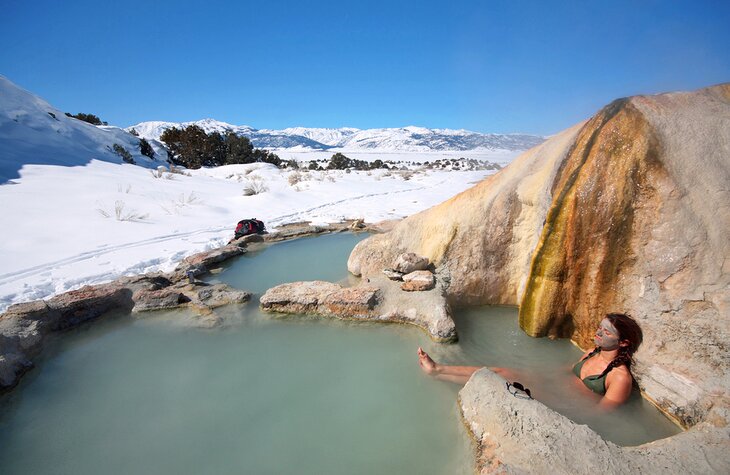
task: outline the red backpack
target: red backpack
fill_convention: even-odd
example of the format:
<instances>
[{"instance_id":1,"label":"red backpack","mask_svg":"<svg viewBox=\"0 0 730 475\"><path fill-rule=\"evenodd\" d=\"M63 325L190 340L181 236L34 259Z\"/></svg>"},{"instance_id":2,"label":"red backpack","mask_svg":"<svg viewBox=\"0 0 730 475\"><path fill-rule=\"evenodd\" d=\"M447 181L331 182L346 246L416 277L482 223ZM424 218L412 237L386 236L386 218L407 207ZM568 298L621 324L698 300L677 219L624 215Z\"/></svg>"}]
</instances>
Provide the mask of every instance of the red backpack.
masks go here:
<instances>
[{"instance_id":1,"label":"red backpack","mask_svg":"<svg viewBox=\"0 0 730 475\"><path fill-rule=\"evenodd\" d=\"M239 221L235 230L235 239L251 234L261 234L265 232L265 226L263 222L254 218L252 219L246 219Z\"/></svg>"}]
</instances>

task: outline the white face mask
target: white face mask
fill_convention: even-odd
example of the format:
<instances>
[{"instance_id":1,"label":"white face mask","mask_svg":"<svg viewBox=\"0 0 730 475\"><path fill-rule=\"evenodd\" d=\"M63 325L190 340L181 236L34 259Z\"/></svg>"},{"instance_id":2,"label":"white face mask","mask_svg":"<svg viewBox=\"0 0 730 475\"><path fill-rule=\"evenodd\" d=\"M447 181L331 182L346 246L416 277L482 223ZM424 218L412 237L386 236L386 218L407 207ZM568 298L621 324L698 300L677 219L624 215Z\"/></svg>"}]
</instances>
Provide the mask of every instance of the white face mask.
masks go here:
<instances>
[{"instance_id":1,"label":"white face mask","mask_svg":"<svg viewBox=\"0 0 730 475\"><path fill-rule=\"evenodd\" d=\"M607 318L604 318L601 322L594 339L594 343L603 350L616 350L619 346L619 335L617 330Z\"/></svg>"}]
</instances>

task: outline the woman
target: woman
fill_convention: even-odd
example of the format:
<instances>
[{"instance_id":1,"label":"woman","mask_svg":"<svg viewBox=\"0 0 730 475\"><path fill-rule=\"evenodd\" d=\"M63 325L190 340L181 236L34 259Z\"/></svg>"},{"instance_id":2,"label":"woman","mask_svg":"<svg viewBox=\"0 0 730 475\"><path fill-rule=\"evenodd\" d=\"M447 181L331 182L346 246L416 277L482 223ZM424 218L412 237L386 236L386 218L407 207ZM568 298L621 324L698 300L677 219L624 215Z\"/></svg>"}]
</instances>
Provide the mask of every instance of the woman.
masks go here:
<instances>
[{"instance_id":1,"label":"woman","mask_svg":"<svg viewBox=\"0 0 730 475\"><path fill-rule=\"evenodd\" d=\"M628 401L634 381L630 371L633 356L643 339L642 331L634 319L625 314L608 314L600 323L594 339L595 349L584 354L580 361L573 366L573 373L592 391L603 396L599 405L609 408L616 406ZM419 363L424 372L438 379L464 384L479 367L469 366L455 366L438 364L419 347L418 351ZM512 371L504 368L489 368L495 372L509 379Z\"/></svg>"}]
</instances>

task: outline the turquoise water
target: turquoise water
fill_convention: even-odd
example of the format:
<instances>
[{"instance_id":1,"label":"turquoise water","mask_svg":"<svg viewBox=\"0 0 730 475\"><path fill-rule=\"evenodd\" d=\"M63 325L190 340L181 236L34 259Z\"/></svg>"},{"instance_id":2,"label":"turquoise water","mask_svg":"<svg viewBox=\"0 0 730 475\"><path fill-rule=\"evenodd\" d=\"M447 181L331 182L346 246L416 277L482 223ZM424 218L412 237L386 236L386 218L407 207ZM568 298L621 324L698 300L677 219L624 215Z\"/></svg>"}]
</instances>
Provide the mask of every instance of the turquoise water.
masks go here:
<instances>
[{"instance_id":1,"label":"turquoise water","mask_svg":"<svg viewBox=\"0 0 730 475\"><path fill-rule=\"evenodd\" d=\"M301 317L277 318L261 313L255 301L264 290L281 282L318 279L347 282L346 260L352 247L366 235L342 234L284 242L243 256L210 280L222 280L255 293L254 303L223 309L224 325L210 331L189 326L196 318L186 311L157 312L138 320L122 314L67 333L52 343L47 355L14 391L0 398L0 474L106 474L153 473L157 474L296 473L303 474L380 473L456 474L473 472L472 448L458 415L456 400L458 385L436 381L420 373L414 351L421 345L443 362L511 366L539 400L582 422L600 426L591 415L591 398L570 387L569 368L580 352L567 342L529 338L517 328L515 308L483 307L457 313L456 320L461 339L457 345L435 345L416 327ZM606 437L629 434L628 445L677 433L677 429L639 397L601 430Z\"/></svg>"},{"instance_id":2,"label":"turquoise water","mask_svg":"<svg viewBox=\"0 0 730 475\"><path fill-rule=\"evenodd\" d=\"M259 312L256 304L230 307L224 313L225 323L220 329L204 330L187 326L193 318L188 312L160 312L139 320L120 315L66 334L55 343L47 358L25 377L18 388L0 399L0 474L272 474L473 473L471 447L458 415L456 396L459 387L435 384L417 369L414 349L428 340L422 332L410 327L352 323L310 318L272 318ZM250 288L258 292L277 280L290 280L280 275L338 280L346 277L345 259L358 239L366 236L340 235L280 243L261 253L241 258L234 267L253 265L259 269Z\"/></svg>"}]
</instances>

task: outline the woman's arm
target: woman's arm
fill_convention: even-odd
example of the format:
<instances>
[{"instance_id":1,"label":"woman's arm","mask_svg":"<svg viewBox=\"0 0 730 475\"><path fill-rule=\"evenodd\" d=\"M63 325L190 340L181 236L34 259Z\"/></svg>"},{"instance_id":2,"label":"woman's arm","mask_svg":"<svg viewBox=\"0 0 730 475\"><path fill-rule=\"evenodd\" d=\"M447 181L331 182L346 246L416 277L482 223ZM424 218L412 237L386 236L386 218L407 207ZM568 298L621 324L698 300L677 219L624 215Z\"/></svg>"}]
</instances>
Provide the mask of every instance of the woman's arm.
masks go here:
<instances>
[{"instance_id":1,"label":"woman's arm","mask_svg":"<svg viewBox=\"0 0 730 475\"><path fill-rule=\"evenodd\" d=\"M626 402L629 398L631 393L633 381L631 374L625 367L617 368L608 373L606 380L606 392L598 405L606 409L612 409Z\"/></svg>"}]
</instances>

